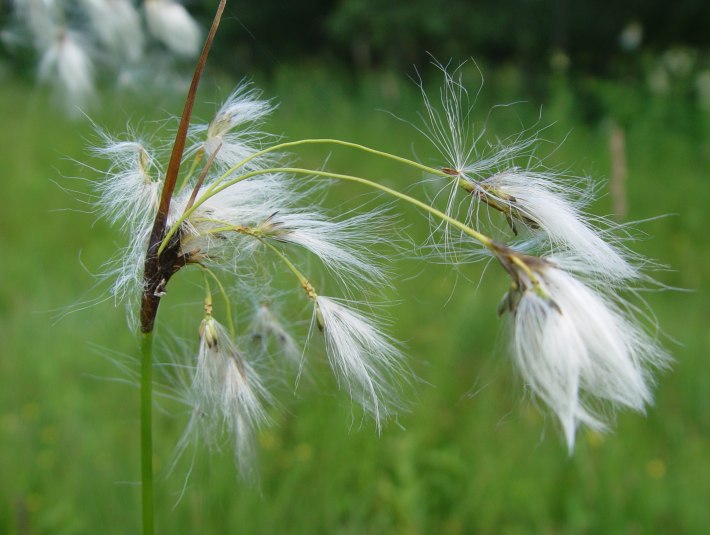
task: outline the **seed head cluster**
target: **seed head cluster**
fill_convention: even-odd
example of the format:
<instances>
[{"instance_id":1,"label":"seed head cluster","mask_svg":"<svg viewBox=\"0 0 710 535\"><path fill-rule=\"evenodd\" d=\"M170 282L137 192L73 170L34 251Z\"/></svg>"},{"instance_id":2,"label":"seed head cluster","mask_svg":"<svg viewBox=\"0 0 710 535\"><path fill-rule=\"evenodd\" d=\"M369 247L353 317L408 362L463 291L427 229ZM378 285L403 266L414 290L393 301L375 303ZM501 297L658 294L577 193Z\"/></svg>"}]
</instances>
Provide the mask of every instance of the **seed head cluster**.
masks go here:
<instances>
[{"instance_id":1,"label":"seed head cluster","mask_svg":"<svg viewBox=\"0 0 710 535\"><path fill-rule=\"evenodd\" d=\"M181 3L176 0L145 0L140 9L134 0L13 0L15 16L14 25L5 32L8 38L32 47L39 60L38 74L39 80L55 89L55 95L71 115L78 114L78 109L92 103L96 96L95 85L97 74L103 71L112 72L119 85L145 88L147 80L156 79L156 72L166 63L162 58L164 50L179 58L194 58L201 50L203 31Z\"/></svg>"},{"instance_id":2,"label":"seed head cluster","mask_svg":"<svg viewBox=\"0 0 710 535\"><path fill-rule=\"evenodd\" d=\"M248 84L238 87L207 123L190 125L189 142L167 214L167 225L157 255L170 250L176 271L189 268L204 273L206 295L196 354L184 397L192 415L183 446L197 434L213 445L226 436L234 443L241 473L251 472L255 434L275 408L274 371L294 370L298 379L321 344L338 385L373 418L377 429L405 406L400 390L413 379L398 342L390 336L368 302L355 300L355 295L372 296L372 291L392 283L386 260L397 241L387 229L400 225L391 208L362 209L337 215L319 205L323 192L340 178L371 186L417 206L439 221L432 235L442 230L446 246L438 253L450 261L452 252L497 263L511 283L498 311L509 316L511 358L529 391L556 415L571 451L579 424L604 430L617 407L643 411L651 401L652 369L664 366L668 358L655 339L640 324L622 295L647 280L642 274L643 260L623 245L624 228L583 211L595 192L589 180L562 177L537 165L532 157L522 166L518 157L531 143L518 139L485 156L478 153L479 137L470 138L462 84L446 72L441 108L425 97L427 123L421 130L445 158L438 168L396 157L414 167L425 168L445 193L443 208L437 210L438 197L429 205L363 178L292 167L284 162L284 145L261 129L274 105ZM151 287L162 294L168 283L149 286L143 268L163 186L162 155L137 138L117 140L105 135L97 152L111 162L105 179L97 185L97 206L101 214L128 234L128 243L107 270L116 300L142 296ZM183 24L186 15L167 0L149 0L146 10L173 10L159 24ZM292 292L308 303L304 330L295 314L280 314ZM282 274L289 278L291 291L273 290L273 281ZM318 280L307 274L322 266ZM323 144L333 140L304 140Z\"/></svg>"}]
</instances>

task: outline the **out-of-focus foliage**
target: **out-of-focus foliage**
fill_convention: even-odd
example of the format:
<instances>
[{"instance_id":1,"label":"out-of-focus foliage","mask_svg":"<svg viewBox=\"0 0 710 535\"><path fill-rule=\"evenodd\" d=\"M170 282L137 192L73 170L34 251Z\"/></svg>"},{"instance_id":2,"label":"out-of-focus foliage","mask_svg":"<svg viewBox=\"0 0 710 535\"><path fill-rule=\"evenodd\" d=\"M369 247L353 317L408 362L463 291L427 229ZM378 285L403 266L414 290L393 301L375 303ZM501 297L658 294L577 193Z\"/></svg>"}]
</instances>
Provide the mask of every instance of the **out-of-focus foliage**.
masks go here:
<instances>
[{"instance_id":1,"label":"out-of-focus foliage","mask_svg":"<svg viewBox=\"0 0 710 535\"><path fill-rule=\"evenodd\" d=\"M354 86L358 75L369 72L414 74L414 67L425 77L436 61L456 65L471 58L483 73L499 72L511 75L507 87L521 89L538 101L550 97L550 80L562 80L579 99L577 116L590 124L611 117L624 126L640 111L641 103L630 94L667 95L710 106L710 34L704 30L710 20L710 1L680 0L671 7L658 1L640 2L541 0L512 0L508 2L451 0L443 4L434 0L305 0L297 3L284 0L264 0L260 2L228 0L225 16L215 42L208 68L231 77L252 77L258 73L272 77L286 65L320 65L332 73L352 72ZM149 40L145 60L118 74L105 66L107 55L87 54L96 67L95 85L99 88L137 89L132 95L149 99L157 92L184 90L192 61L166 54L164 45ZM7 72L24 72L29 78L35 75L40 57L18 38L20 26L8 3L0 5L0 77ZM205 31L213 15L214 3L203 0L186 0L182 3ZM88 51L96 51L86 20L78 24ZM140 13L144 13L144 0L135 0ZM395 97L398 89L391 84L387 94ZM80 5L80 0L61 0L68 5ZM673 120L684 120L680 113Z\"/></svg>"},{"instance_id":2,"label":"out-of-focus foliage","mask_svg":"<svg viewBox=\"0 0 710 535\"><path fill-rule=\"evenodd\" d=\"M285 0L265 0L261 2L233 0L227 9L232 16L226 18L222 41L229 47L221 49L225 55L246 61L241 67L268 67L293 58L334 58L348 65L364 67L386 64L401 67L424 62L428 53L438 58L459 58L472 57L498 62L513 62L528 69L545 68L559 60L561 51L567 58L570 68L586 72L609 73L625 69L638 51L660 52L679 45L701 48L710 47L710 39L707 28L710 17L710 3L702 0L681 0L672 4L657 1L567 0L514 0L503 2L492 0L450 0L444 3L436 0L306 0L296 3ZM207 18L211 12L212 2L190 3L190 10Z\"/></svg>"},{"instance_id":3,"label":"out-of-focus foliage","mask_svg":"<svg viewBox=\"0 0 710 535\"><path fill-rule=\"evenodd\" d=\"M706 49L710 46L710 3L703 0L680 0L671 4L659 1L565 0L512 0L505 2L493 0L450 0L444 3L436 0L303 0L297 3L286 0L229 0L216 50L222 66L231 70L273 69L280 63L295 59L326 59L361 68L382 65L402 67L425 62L428 53L439 59L473 57L493 62L513 62L529 71L562 67L588 73L607 74L623 72L640 61L640 52L659 53L678 46ZM204 0L186 0L183 5L207 27L216 2ZM13 19L8 2L0 6L0 26L6 30Z\"/></svg>"}]
</instances>

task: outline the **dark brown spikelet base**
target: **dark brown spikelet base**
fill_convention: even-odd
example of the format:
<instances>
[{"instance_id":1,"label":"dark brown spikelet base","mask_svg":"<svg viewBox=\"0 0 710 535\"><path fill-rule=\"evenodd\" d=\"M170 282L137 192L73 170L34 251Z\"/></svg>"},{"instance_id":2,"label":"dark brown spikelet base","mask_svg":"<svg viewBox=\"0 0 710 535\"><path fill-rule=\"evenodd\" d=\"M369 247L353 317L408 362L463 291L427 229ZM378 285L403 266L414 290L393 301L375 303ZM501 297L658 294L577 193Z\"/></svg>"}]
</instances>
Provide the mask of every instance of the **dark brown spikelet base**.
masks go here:
<instances>
[{"instance_id":1,"label":"dark brown spikelet base","mask_svg":"<svg viewBox=\"0 0 710 535\"><path fill-rule=\"evenodd\" d=\"M160 300L170 279L186 262L186 258L180 254L180 231L176 232L162 252L158 254L160 246L166 235L166 229L170 204L179 172L186 142L189 124L199 83L211 46L225 7L226 0L220 0L213 22L196 65L192 80L185 102L167 170L158 209L149 240L144 270L144 287L141 302L141 332L146 333L152 332Z\"/></svg>"},{"instance_id":2,"label":"dark brown spikelet base","mask_svg":"<svg viewBox=\"0 0 710 535\"><path fill-rule=\"evenodd\" d=\"M157 241L148 252L144 270L144 288L141 303L141 331L145 333L152 331L161 297L165 294L167 283L174 274L187 264L187 259L185 255L180 254L180 234L179 230L172 237L169 243L159 256L157 252L161 241Z\"/></svg>"}]
</instances>

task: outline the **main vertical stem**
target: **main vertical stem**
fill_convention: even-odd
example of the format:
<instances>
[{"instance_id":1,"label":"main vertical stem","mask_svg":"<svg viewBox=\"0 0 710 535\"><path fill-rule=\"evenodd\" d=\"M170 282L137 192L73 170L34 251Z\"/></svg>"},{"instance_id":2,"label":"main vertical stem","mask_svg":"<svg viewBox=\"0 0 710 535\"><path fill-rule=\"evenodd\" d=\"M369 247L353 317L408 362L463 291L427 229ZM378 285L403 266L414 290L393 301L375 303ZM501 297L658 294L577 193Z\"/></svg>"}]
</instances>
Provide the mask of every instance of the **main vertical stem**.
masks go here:
<instances>
[{"instance_id":1,"label":"main vertical stem","mask_svg":"<svg viewBox=\"0 0 710 535\"><path fill-rule=\"evenodd\" d=\"M211 46L225 7L226 0L220 0L215 16L195 69L190 87L187 94L161 193L160 201L149 239L144 268L144 287L141 303L140 319L141 323L141 452L142 514L143 535L154 535L153 467L152 462L152 333L160 299L171 276L185 265L185 260L180 254L180 237L174 241L171 249L167 251L157 251L165 235L170 205L182 161L197 89Z\"/></svg>"},{"instance_id":2,"label":"main vertical stem","mask_svg":"<svg viewBox=\"0 0 710 535\"><path fill-rule=\"evenodd\" d=\"M152 535L154 531L154 506L152 452L152 332L141 333L141 405L140 409L141 417L141 484L142 506L142 535Z\"/></svg>"}]
</instances>

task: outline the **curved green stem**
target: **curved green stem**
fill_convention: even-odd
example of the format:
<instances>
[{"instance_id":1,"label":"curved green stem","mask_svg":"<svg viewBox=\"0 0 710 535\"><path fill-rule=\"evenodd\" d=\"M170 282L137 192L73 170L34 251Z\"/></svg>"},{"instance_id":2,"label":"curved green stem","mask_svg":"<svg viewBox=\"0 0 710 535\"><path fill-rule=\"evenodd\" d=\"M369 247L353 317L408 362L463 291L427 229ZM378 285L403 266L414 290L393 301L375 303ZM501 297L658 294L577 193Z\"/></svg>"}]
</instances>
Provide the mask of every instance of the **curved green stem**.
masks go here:
<instances>
[{"instance_id":1,"label":"curved green stem","mask_svg":"<svg viewBox=\"0 0 710 535\"><path fill-rule=\"evenodd\" d=\"M219 278L208 268L200 264L196 264L203 270L207 292L211 294L207 277L207 275L210 275L217 285L220 292L224 300L225 306L225 313L227 320L231 337L235 339L236 337L230 301L227 292Z\"/></svg>"},{"instance_id":2,"label":"curved green stem","mask_svg":"<svg viewBox=\"0 0 710 535\"><path fill-rule=\"evenodd\" d=\"M200 149L193 157L193 161L187 174L183 178L182 182L178 190L178 194L182 192L185 187L190 181L195 172L197 167L201 161L204 156L204 150Z\"/></svg>"},{"instance_id":3,"label":"curved green stem","mask_svg":"<svg viewBox=\"0 0 710 535\"><path fill-rule=\"evenodd\" d=\"M303 274L290 260L284 253L272 244L263 239L260 239L261 242L275 253L286 265L289 269L296 277L310 299L315 302L317 298L317 294L310 282Z\"/></svg>"},{"instance_id":4,"label":"curved green stem","mask_svg":"<svg viewBox=\"0 0 710 535\"><path fill-rule=\"evenodd\" d=\"M220 233L229 231L233 231L258 240L278 256L295 276L307 294L309 298L315 302L317 295L312 285L308 279L293 263L282 251L252 229L248 227L231 225L225 222L214 220L216 222L221 223L225 226L210 229L206 232L211 233ZM215 278L220 286L222 288L221 283Z\"/></svg>"},{"instance_id":5,"label":"curved green stem","mask_svg":"<svg viewBox=\"0 0 710 535\"><path fill-rule=\"evenodd\" d=\"M490 249L494 246L494 240L470 227L464 223L425 203L413 197L368 179L355 176L308 169L283 167L258 170L243 174L216 187L211 188L200 197L190 209L186 210L183 214L168 231L159 249L160 254L184 220L185 220L204 202L225 189L250 178L261 175L275 173L286 173L313 176L347 181L361 184L376 189L413 205L431 214L458 229L478 241L484 246Z\"/></svg>"},{"instance_id":6,"label":"curved green stem","mask_svg":"<svg viewBox=\"0 0 710 535\"><path fill-rule=\"evenodd\" d=\"M269 153L297 146L306 145L328 144L341 146L358 150L365 152L410 166L435 175L445 177L450 177L450 174L440 169L433 168L403 157L382 151L363 145L352 142L328 138L312 138L285 142L272 146L257 152L244 159L233 166L221 175L210 187L211 189L219 185L222 181L254 159Z\"/></svg>"},{"instance_id":7,"label":"curved green stem","mask_svg":"<svg viewBox=\"0 0 710 535\"><path fill-rule=\"evenodd\" d=\"M140 406L141 422L141 484L142 506L142 535L152 535L154 531L154 506L153 483L152 448L152 332L141 332L141 402Z\"/></svg>"}]
</instances>

